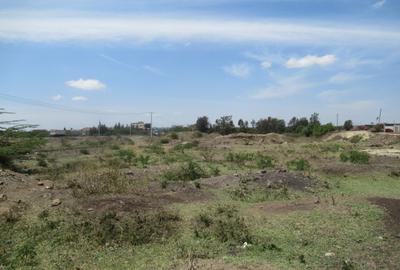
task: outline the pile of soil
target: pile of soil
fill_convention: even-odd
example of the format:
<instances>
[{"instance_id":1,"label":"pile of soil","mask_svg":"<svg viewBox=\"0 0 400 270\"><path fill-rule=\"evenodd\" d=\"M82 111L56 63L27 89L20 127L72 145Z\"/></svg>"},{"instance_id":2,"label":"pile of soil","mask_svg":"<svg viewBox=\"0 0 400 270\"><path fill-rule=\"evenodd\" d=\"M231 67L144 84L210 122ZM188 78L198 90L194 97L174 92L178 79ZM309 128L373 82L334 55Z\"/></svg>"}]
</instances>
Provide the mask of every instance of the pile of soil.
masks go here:
<instances>
[{"instance_id":1,"label":"pile of soil","mask_svg":"<svg viewBox=\"0 0 400 270\"><path fill-rule=\"evenodd\" d=\"M385 209L387 213L387 216L385 220L385 223L389 231L393 232L397 235L400 235L400 199L396 199L377 197L373 197L375 198L370 198L369 201L376 205L377 205Z\"/></svg>"}]
</instances>

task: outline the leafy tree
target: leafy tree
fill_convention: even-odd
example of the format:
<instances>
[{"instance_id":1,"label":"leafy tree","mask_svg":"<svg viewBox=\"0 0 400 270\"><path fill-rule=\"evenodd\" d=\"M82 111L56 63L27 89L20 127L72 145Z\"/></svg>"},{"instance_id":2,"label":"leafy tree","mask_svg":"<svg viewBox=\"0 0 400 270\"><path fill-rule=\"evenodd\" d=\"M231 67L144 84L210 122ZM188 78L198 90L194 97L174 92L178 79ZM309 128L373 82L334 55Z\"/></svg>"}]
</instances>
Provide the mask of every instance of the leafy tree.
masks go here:
<instances>
[{"instance_id":1,"label":"leafy tree","mask_svg":"<svg viewBox=\"0 0 400 270\"><path fill-rule=\"evenodd\" d=\"M44 143L43 138L40 133L26 132L25 129L35 127L34 125L22 124L24 120L10 120L6 121L0 121L0 166L15 169L14 161L33 151L42 144ZM12 114L9 112L7 112L0 108L0 115L5 114Z\"/></svg>"},{"instance_id":2,"label":"leafy tree","mask_svg":"<svg viewBox=\"0 0 400 270\"><path fill-rule=\"evenodd\" d=\"M235 126L232 120L232 116L222 116L222 117L216 120L216 123L214 127L216 131L222 135L225 135L230 134L235 132Z\"/></svg>"},{"instance_id":3,"label":"leafy tree","mask_svg":"<svg viewBox=\"0 0 400 270\"><path fill-rule=\"evenodd\" d=\"M344 129L348 131L352 129L353 127L353 125L352 120L346 120L344 123Z\"/></svg>"},{"instance_id":4,"label":"leafy tree","mask_svg":"<svg viewBox=\"0 0 400 270\"><path fill-rule=\"evenodd\" d=\"M243 121L241 118L238 122L239 130L241 132L246 132L248 128L248 121Z\"/></svg>"},{"instance_id":5,"label":"leafy tree","mask_svg":"<svg viewBox=\"0 0 400 270\"><path fill-rule=\"evenodd\" d=\"M201 132L208 132L210 129L210 124L207 116L202 116L204 117L199 117L196 122L196 130L197 130Z\"/></svg>"},{"instance_id":6,"label":"leafy tree","mask_svg":"<svg viewBox=\"0 0 400 270\"><path fill-rule=\"evenodd\" d=\"M285 130L285 120L269 117L266 119L260 119L256 124L256 126L257 132L262 133L269 133L273 132L278 133L283 133Z\"/></svg>"}]
</instances>

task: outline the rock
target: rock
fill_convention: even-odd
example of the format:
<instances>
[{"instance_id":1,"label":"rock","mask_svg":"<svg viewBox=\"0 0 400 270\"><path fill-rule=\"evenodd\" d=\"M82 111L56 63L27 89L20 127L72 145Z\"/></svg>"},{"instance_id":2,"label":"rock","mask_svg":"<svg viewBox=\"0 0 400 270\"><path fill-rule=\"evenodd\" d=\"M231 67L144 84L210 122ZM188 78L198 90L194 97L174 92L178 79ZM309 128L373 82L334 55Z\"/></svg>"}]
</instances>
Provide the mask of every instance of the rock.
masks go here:
<instances>
[{"instance_id":1,"label":"rock","mask_svg":"<svg viewBox=\"0 0 400 270\"><path fill-rule=\"evenodd\" d=\"M0 201L6 201L7 199L7 195L5 194L0 194Z\"/></svg>"},{"instance_id":2,"label":"rock","mask_svg":"<svg viewBox=\"0 0 400 270\"><path fill-rule=\"evenodd\" d=\"M325 252L325 257L331 257L335 256L335 253L331 252L327 252L326 254Z\"/></svg>"},{"instance_id":3,"label":"rock","mask_svg":"<svg viewBox=\"0 0 400 270\"><path fill-rule=\"evenodd\" d=\"M94 211L94 209L92 208L88 208L87 211L90 212Z\"/></svg>"},{"instance_id":4,"label":"rock","mask_svg":"<svg viewBox=\"0 0 400 270\"><path fill-rule=\"evenodd\" d=\"M130 176L134 176L135 175L133 171L128 171L127 170L126 175Z\"/></svg>"},{"instance_id":5,"label":"rock","mask_svg":"<svg viewBox=\"0 0 400 270\"><path fill-rule=\"evenodd\" d=\"M53 189L54 185L53 187L53 184L49 184L51 185L48 185L44 188L49 189Z\"/></svg>"},{"instance_id":6,"label":"rock","mask_svg":"<svg viewBox=\"0 0 400 270\"><path fill-rule=\"evenodd\" d=\"M319 204L320 202L320 197L317 197L314 202L314 204Z\"/></svg>"},{"instance_id":7,"label":"rock","mask_svg":"<svg viewBox=\"0 0 400 270\"><path fill-rule=\"evenodd\" d=\"M52 199L51 206L55 207L53 206L57 206L61 204L61 200L59 199L54 199L53 201Z\"/></svg>"},{"instance_id":8,"label":"rock","mask_svg":"<svg viewBox=\"0 0 400 270\"><path fill-rule=\"evenodd\" d=\"M265 170L261 170L260 173L262 174L266 174L268 172Z\"/></svg>"},{"instance_id":9,"label":"rock","mask_svg":"<svg viewBox=\"0 0 400 270\"><path fill-rule=\"evenodd\" d=\"M0 181L0 185L4 185L4 182L2 181Z\"/></svg>"},{"instance_id":10,"label":"rock","mask_svg":"<svg viewBox=\"0 0 400 270\"><path fill-rule=\"evenodd\" d=\"M38 181L37 184L39 186L43 186L44 184L44 182L40 181Z\"/></svg>"},{"instance_id":11,"label":"rock","mask_svg":"<svg viewBox=\"0 0 400 270\"><path fill-rule=\"evenodd\" d=\"M268 187L266 188L271 188L272 186L272 182L269 180L267 180L266 186Z\"/></svg>"}]
</instances>

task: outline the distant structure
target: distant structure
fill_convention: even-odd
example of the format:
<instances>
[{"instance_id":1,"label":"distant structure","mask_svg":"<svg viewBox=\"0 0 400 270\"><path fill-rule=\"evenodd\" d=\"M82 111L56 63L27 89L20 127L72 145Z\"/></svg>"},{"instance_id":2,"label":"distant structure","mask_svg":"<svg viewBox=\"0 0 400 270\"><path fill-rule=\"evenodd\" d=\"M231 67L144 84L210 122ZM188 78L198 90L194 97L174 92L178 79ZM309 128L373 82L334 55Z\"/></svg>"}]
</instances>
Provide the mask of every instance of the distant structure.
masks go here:
<instances>
[{"instance_id":1,"label":"distant structure","mask_svg":"<svg viewBox=\"0 0 400 270\"><path fill-rule=\"evenodd\" d=\"M385 132L394 133L398 133L399 135L400 131L400 124L398 123L385 123L384 126L384 130Z\"/></svg>"},{"instance_id":2,"label":"distant structure","mask_svg":"<svg viewBox=\"0 0 400 270\"><path fill-rule=\"evenodd\" d=\"M51 129L49 133L50 136L55 137L66 136L67 134L66 135L66 130L61 130Z\"/></svg>"},{"instance_id":3,"label":"distant structure","mask_svg":"<svg viewBox=\"0 0 400 270\"><path fill-rule=\"evenodd\" d=\"M84 127L86 128L82 128L80 131L81 135L84 136L89 136L90 134L90 132L91 128L89 127Z\"/></svg>"},{"instance_id":4,"label":"distant structure","mask_svg":"<svg viewBox=\"0 0 400 270\"><path fill-rule=\"evenodd\" d=\"M144 130L149 130L151 128L151 124L149 123L145 123L142 121L138 121L140 122L132 123L132 127L133 129Z\"/></svg>"}]
</instances>

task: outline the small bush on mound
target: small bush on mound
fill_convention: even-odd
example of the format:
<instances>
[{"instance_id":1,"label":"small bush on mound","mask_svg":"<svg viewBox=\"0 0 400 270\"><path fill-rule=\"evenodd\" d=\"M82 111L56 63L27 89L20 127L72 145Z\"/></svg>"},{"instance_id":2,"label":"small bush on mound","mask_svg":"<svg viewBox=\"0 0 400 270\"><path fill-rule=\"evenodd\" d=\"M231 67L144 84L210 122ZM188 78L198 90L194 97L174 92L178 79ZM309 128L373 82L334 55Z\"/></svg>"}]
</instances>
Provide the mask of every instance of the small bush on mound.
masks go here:
<instances>
[{"instance_id":1,"label":"small bush on mound","mask_svg":"<svg viewBox=\"0 0 400 270\"><path fill-rule=\"evenodd\" d=\"M146 147L146 152L155 154L160 155L166 154L165 153L163 146L160 144L152 144L147 146Z\"/></svg>"},{"instance_id":2,"label":"small bush on mound","mask_svg":"<svg viewBox=\"0 0 400 270\"><path fill-rule=\"evenodd\" d=\"M251 242L252 239L249 228L243 217L240 216L237 209L231 206L221 205L200 214L194 219L194 229L193 229L195 237L206 239L215 239L221 242L237 245L246 242Z\"/></svg>"},{"instance_id":3,"label":"small bush on mound","mask_svg":"<svg viewBox=\"0 0 400 270\"><path fill-rule=\"evenodd\" d=\"M355 150L352 150L352 151L345 153L346 152L341 153L340 158L342 162L349 162L357 164L365 164L369 163L369 161L370 157L368 153Z\"/></svg>"},{"instance_id":4,"label":"small bush on mound","mask_svg":"<svg viewBox=\"0 0 400 270\"><path fill-rule=\"evenodd\" d=\"M273 159L269 156L258 153L255 157L257 168L262 169L270 168L274 167L273 163Z\"/></svg>"},{"instance_id":5,"label":"small bush on mound","mask_svg":"<svg viewBox=\"0 0 400 270\"><path fill-rule=\"evenodd\" d=\"M351 137L350 140L351 143L356 144L360 142L363 138L362 136L358 135Z\"/></svg>"},{"instance_id":6,"label":"small bush on mound","mask_svg":"<svg viewBox=\"0 0 400 270\"><path fill-rule=\"evenodd\" d=\"M140 245L149 243L162 241L176 234L178 228L177 224L181 219L177 214L163 210L157 210L159 211L147 212L141 212L137 211L133 214L126 216L120 216L112 211L104 214L94 223L94 234L95 238L100 244L113 243L129 243L135 245Z\"/></svg>"},{"instance_id":7,"label":"small bush on mound","mask_svg":"<svg viewBox=\"0 0 400 270\"><path fill-rule=\"evenodd\" d=\"M172 140L176 140L180 138L179 137L177 133L172 133L171 132L170 137Z\"/></svg>"},{"instance_id":8,"label":"small bush on mound","mask_svg":"<svg viewBox=\"0 0 400 270\"><path fill-rule=\"evenodd\" d=\"M195 140L194 140L190 142L180 143L182 144L177 144L174 148L175 151L182 151L182 152L187 149L191 149L197 147L199 145L199 141Z\"/></svg>"},{"instance_id":9,"label":"small bush on mound","mask_svg":"<svg viewBox=\"0 0 400 270\"><path fill-rule=\"evenodd\" d=\"M84 155L89 155L90 153L88 149L82 149L81 148L80 153Z\"/></svg>"},{"instance_id":10,"label":"small bush on mound","mask_svg":"<svg viewBox=\"0 0 400 270\"><path fill-rule=\"evenodd\" d=\"M144 155L143 156L142 154L137 157L137 162L143 167L147 167L148 164L149 166L150 162L150 156Z\"/></svg>"},{"instance_id":11,"label":"small bush on mound","mask_svg":"<svg viewBox=\"0 0 400 270\"><path fill-rule=\"evenodd\" d=\"M254 160L255 156L253 153L240 152L234 153L235 152L230 152L225 156L225 160L229 162L235 163L240 166L244 166L245 165L247 161L251 161Z\"/></svg>"},{"instance_id":12,"label":"small bush on mound","mask_svg":"<svg viewBox=\"0 0 400 270\"><path fill-rule=\"evenodd\" d=\"M199 164L194 161L189 161L177 169L170 170L166 172L162 175L163 179L169 181L191 181L208 176L206 172Z\"/></svg>"},{"instance_id":13,"label":"small bush on mound","mask_svg":"<svg viewBox=\"0 0 400 270\"><path fill-rule=\"evenodd\" d=\"M168 138L162 138L161 140L160 138L160 143L163 144L168 144L170 142Z\"/></svg>"},{"instance_id":14,"label":"small bush on mound","mask_svg":"<svg viewBox=\"0 0 400 270\"><path fill-rule=\"evenodd\" d=\"M293 160L288 162L287 165L288 168L293 170L300 171L305 171L311 169L311 167L310 163L306 160L302 158L301 159Z\"/></svg>"}]
</instances>

